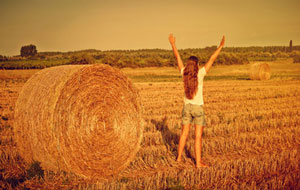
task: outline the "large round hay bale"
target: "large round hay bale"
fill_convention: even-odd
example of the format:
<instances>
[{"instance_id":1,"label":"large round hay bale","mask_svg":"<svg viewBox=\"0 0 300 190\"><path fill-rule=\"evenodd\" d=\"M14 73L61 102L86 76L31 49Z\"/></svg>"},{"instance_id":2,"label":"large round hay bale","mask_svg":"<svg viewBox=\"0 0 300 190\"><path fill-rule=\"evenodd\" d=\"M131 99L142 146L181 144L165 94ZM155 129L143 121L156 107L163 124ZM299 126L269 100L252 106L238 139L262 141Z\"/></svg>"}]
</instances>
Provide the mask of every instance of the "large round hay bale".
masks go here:
<instances>
[{"instance_id":1,"label":"large round hay bale","mask_svg":"<svg viewBox=\"0 0 300 190\"><path fill-rule=\"evenodd\" d=\"M68 171L89 179L109 178L124 169L133 159L139 149L143 131L141 116L142 109L138 91L122 72L107 65L69 65L49 68L40 71L33 75L25 84L16 103L14 128L15 140L21 156L28 162L39 161L44 169L57 171L58 170Z\"/></svg>"},{"instance_id":2,"label":"large round hay bale","mask_svg":"<svg viewBox=\"0 0 300 190\"><path fill-rule=\"evenodd\" d=\"M249 76L251 80L266 80L270 79L271 75L271 70L268 64L266 63L254 63L256 64L252 64L250 69Z\"/></svg>"}]
</instances>

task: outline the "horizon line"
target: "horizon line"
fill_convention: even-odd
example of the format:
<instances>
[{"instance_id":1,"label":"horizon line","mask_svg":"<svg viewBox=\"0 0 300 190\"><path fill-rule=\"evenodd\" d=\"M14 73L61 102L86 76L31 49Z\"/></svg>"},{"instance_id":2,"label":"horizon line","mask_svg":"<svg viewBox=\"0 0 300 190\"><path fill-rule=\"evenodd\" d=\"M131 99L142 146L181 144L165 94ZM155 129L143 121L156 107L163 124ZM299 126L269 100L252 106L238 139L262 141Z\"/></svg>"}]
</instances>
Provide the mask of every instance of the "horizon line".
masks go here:
<instances>
[{"instance_id":1,"label":"horizon line","mask_svg":"<svg viewBox=\"0 0 300 190\"><path fill-rule=\"evenodd\" d=\"M89 49L72 50L64 51L54 50L40 51L39 52L37 48L38 53L54 53L52 52L61 53L79 52L82 51L100 51L104 52L113 51L133 51L152 50L163 50L170 51L173 49L159 48L143 48L119 49L103 49L105 50L91 48ZM249 46L227 46L223 47L224 49L229 48L243 48L260 47L290 47L287 45L263 45L265 46L257 45L253 45ZM217 45L211 45L213 46L208 46L196 48L178 48L178 50L195 49L203 49L208 48L217 47ZM21 56L19 54L15 55L6 55L0 54L1 55L7 57ZM293 45L293 47L295 47L300 46L300 45ZM27 46L28 45L24 45L20 47ZM27 44L30 45L34 45L32 44Z\"/></svg>"}]
</instances>

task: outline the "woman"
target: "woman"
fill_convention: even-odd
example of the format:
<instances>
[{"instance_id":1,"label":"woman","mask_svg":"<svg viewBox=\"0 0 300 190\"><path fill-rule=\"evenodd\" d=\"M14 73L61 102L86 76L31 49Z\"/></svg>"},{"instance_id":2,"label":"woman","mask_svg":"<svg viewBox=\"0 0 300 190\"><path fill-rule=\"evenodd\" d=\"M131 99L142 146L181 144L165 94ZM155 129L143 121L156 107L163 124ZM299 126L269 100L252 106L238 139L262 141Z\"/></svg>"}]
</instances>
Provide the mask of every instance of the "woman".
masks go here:
<instances>
[{"instance_id":1,"label":"woman","mask_svg":"<svg viewBox=\"0 0 300 190\"><path fill-rule=\"evenodd\" d=\"M195 143L196 165L197 168L202 167L209 167L201 161L201 156L202 136L203 128L206 124L205 121L205 117L203 107L203 93L202 89L203 85L203 79L206 74L210 69L215 60L218 56L220 52L224 45L225 37L223 36L221 43L217 49L212 55L208 61L203 67L199 68L198 61L197 57L193 56L189 57L185 68L184 66L175 44L175 38L172 33L169 36L169 40L178 63L178 68L183 78L185 95L184 100L184 106L182 112L182 131L179 143L178 150L178 154L177 161L181 161L181 158L191 124L194 124L195 128Z\"/></svg>"}]
</instances>

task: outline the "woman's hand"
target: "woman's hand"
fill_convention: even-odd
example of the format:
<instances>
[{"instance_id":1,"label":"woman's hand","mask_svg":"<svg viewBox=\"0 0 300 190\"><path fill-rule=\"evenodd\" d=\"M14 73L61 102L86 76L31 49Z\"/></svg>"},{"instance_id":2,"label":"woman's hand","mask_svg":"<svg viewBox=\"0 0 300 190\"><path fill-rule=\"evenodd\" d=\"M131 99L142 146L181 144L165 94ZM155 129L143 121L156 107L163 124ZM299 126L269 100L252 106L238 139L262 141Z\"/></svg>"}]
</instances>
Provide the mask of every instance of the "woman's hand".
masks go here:
<instances>
[{"instance_id":1,"label":"woman's hand","mask_svg":"<svg viewBox=\"0 0 300 190\"><path fill-rule=\"evenodd\" d=\"M171 45L175 45L175 38L172 33L169 35L169 41Z\"/></svg>"},{"instance_id":2,"label":"woman's hand","mask_svg":"<svg viewBox=\"0 0 300 190\"><path fill-rule=\"evenodd\" d=\"M175 38L172 33L169 35L169 41L172 47L175 57L176 57L179 71L181 71L181 70L184 66L178 51L175 44Z\"/></svg>"},{"instance_id":3,"label":"woman's hand","mask_svg":"<svg viewBox=\"0 0 300 190\"><path fill-rule=\"evenodd\" d=\"M204 68L205 66L206 73L209 71L212 65L218 56L225 43L225 36L223 36L219 46L215 52L213 53L208 61L205 65Z\"/></svg>"},{"instance_id":4,"label":"woman's hand","mask_svg":"<svg viewBox=\"0 0 300 190\"><path fill-rule=\"evenodd\" d=\"M225 36L223 36L221 41L219 47L223 47L225 43Z\"/></svg>"}]
</instances>

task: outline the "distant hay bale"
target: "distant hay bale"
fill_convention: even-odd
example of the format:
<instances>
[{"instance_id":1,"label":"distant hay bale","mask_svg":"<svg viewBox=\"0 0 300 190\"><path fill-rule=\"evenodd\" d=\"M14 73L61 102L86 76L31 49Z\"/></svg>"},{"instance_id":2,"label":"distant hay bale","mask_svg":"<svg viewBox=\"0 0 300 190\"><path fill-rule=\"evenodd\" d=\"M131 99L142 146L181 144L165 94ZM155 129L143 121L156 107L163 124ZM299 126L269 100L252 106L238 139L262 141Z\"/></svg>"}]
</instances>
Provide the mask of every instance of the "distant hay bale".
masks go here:
<instances>
[{"instance_id":1,"label":"distant hay bale","mask_svg":"<svg viewBox=\"0 0 300 190\"><path fill-rule=\"evenodd\" d=\"M143 133L143 129L141 115L142 108L138 91L122 72L107 65L66 65L44 69L34 74L25 84L16 103L14 129L14 138L21 156L29 163L34 160L41 162L41 166L45 169L57 171L60 170L71 172L89 179L96 179L109 178L124 169L134 158L140 147Z\"/></svg>"},{"instance_id":2,"label":"distant hay bale","mask_svg":"<svg viewBox=\"0 0 300 190\"><path fill-rule=\"evenodd\" d=\"M249 71L249 76L251 80L269 80L271 76L271 70L268 64L266 63L256 63L252 65L251 64L250 73Z\"/></svg>"}]
</instances>

